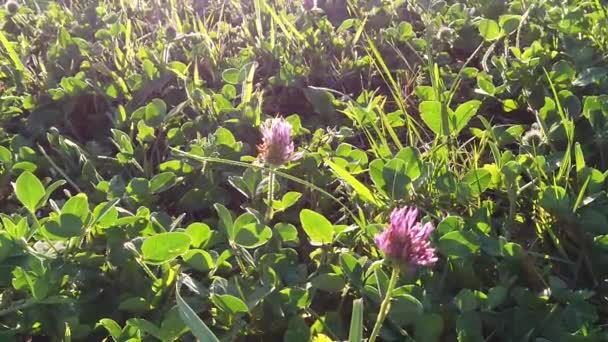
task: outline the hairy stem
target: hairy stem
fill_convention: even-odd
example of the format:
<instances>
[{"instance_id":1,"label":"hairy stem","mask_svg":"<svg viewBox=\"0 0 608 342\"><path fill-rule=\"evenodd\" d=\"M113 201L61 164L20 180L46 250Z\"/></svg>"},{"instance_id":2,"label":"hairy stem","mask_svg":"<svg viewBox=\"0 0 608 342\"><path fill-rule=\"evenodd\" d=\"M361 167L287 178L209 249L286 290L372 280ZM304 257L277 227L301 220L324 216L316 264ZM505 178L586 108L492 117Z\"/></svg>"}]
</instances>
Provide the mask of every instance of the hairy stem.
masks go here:
<instances>
[{"instance_id":1,"label":"hairy stem","mask_svg":"<svg viewBox=\"0 0 608 342\"><path fill-rule=\"evenodd\" d=\"M266 219L267 223L269 223L273 216L273 211L274 191L275 175L274 168L270 168L269 173L268 203L266 215Z\"/></svg>"},{"instance_id":2,"label":"hairy stem","mask_svg":"<svg viewBox=\"0 0 608 342\"><path fill-rule=\"evenodd\" d=\"M380 310L378 314L377 319L369 339L368 342L374 342L378 336L381 328L386 317L390 309L390 302L392 297L392 293L394 289L398 279L399 270L395 267L393 267L387 290L384 299L381 304Z\"/></svg>"},{"instance_id":3,"label":"hairy stem","mask_svg":"<svg viewBox=\"0 0 608 342\"><path fill-rule=\"evenodd\" d=\"M341 206L344 209L357 225L364 228L365 223L360 219L343 203L337 198L325 190L316 185L278 170L274 170L275 174L281 177L313 189L317 191L331 199ZM208 162L217 163L242 167L266 170L270 170L270 168L260 165L253 164L237 161L214 157L198 156L175 148L171 148L172 151L184 157L203 162Z\"/></svg>"},{"instance_id":4,"label":"hairy stem","mask_svg":"<svg viewBox=\"0 0 608 342\"><path fill-rule=\"evenodd\" d=\"M0 310L0 317L11 313L16 311L30 307L36 304L36 303L35 299L31 298L26 300L16 302L8 308Z\"/></svg>"}]
</instances>

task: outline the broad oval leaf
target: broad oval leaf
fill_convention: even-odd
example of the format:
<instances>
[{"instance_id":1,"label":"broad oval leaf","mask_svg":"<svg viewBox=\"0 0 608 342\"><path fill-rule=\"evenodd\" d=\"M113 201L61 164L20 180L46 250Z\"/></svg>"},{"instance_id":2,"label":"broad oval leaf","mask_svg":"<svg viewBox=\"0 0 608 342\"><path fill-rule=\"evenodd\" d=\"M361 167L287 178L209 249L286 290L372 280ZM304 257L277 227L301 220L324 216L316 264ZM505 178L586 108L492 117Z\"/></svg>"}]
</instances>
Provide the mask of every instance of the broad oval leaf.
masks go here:
<instances>
[{"instance_id":1,"label":"broad oval leaf","mask_svg":"<svg viewBox=\"0 0 608 342\"><path fill-rule=\"evenodd\" d=\"M496 87L494 86L492 78L487 74L484 72L482 72L477 75L477 82L479 89L475 91L478 92L482 94L493 96L494 95L496 91Z\"/></svg>"},{"instance_id":2,"label":"broad oval leaf","mask_svg":"<svg viewBox=\"0 0 608 342\"><path fill-rule=\"evenodd\" d=\"M413 323L417 316L423 313L423 307L421 303L418 299L411 295L406 293L401 293L396 295L394 294L391 300L391 309L389 317L399 325Z\"/></svg>"},{"instance_id":3,"label":"broad oval leaf","mask_svg":"<svg viewBox=\"0 0 608 342\"><path fill-rule=\"evenodd\" d=\"M168 232L151 236L145 239L142 245L142 252L145 262L152 264L162 264L170 261L187 252L191 243L191 239L188 234L180 232Z\"/></svg>"},{"instance_id":4,"label":"broad oval leaf","mask_svg":"<svg viewBox=\"0 0 608 342\"><path fill-rule=\"evenodd\" d=\"M184 255L183 258L186 264L197 271L202 272L207 272L213 268L214 266L213 258L207 251L198 249L188 250Z\"/></svg>"},{"instance_id":5,"label":"broad oval leaf","mask_svg":"<svg viewBox=\"0 0 608 342\"><path fill-rule=\"evenodd\" d=\"M458 106L454 114L454 121L452 126L451 124L451 130L453 134L458 134L461 130L465 128L472 117L475 116L481 104L481 102L477 100L470 100Z\"/></svg>"},{"instance_id":6,"label":"broad oval leaf","mask_svg":"<svg viewBox=\"0 0 608 342\"><path fill-rule=\"evenodd\" d=\"M50 240L66 240L73 237L81 236L84 232L83 221L77 216L70 213L62 213L62 214L47 221L44 224L41 228L42 233Z\"/></svg>"},{"instance_id":7,"label":"broad oval leaf","mask_svg":"<svg viewBox=\"0 0 608 342\"><path fill-rule=\"evenodd\" d=\"M45 193L45 189L42 183L35 175L28 171L24 171L17 179L14 185L15 193L18 200L33 214L36 210L38 205L44 197Z\"/></svg>"},{"instance_id":8,"label":"broad oval leaf","mask_svg":"<svg viewBox=\"0 0 608 342\"><path fill-rule=\"evenodd\" d=\"M114 340L119 340L120 336L122 330L119 324L113 320L108 318L105 318L100 320L97 324L97 326L103 326Z\"/></svg>"},{"instance_id":9,"label":"broad oval leaf","mask_svg":"<svg viewBox=\"0 0 608 342\"><path fill-rule=\"evenodd\" d=\"M213 204L217 212L220 219L220 228L225 231L230 241L234 241L235 237L234 227L232 215L225 206L219 203Z\"/></svg>"},{"instance_id":10,"label":"broad oval leaf","mask_svg":"<svg viewBox=\"0 0 608 342\"><path fill-rule=\"evenodd\" d=\"M396 159L400 159L405 162L406 170L406 174L412 181L418 178L421 174L421 165L420 161L418 157L418 152L415 147L408 146L401 150L395 157Z\"/></svg>"},{"instance_id":11,"label":"broad oval leaf","mask_svg":"<svg viewBox=\"0 0 608 342\"><path fill-rule=\"evenodd\" d=\"M286 209L290 207L296 203L302 195L300 192L291 191L286 193L282 196L281 202L282 208Z\"/></svg>"},{"instance_id":12,"label":"broad oval leaf","mask_svg":"<svg viewBox=\"0 0 608 342\"><path fill-rule=\"evenodd\" d=\"M492 178L491 172L485 169L476 169L470 171L463 177L462 182L466 184L470 187L471 191L471 195L474 197L478 197L481 193L487 189L491 182Z\"/></svg>"},{"instance_id":13,"label":"broad oval leaf","mask_svg":"<svg viewBox=\"0 0 608 342\"><path fill-rule=\"evenodd\" d=\"M570 212L571 208L571 201L569 196L564 188L559 186L549 186L541 193L540 198L540 205L547 210L552 212L556 214L566 214Z\"/></svg>"},{"instance_id":14,"label":"broad oval leaf","mask_svg":"<svg viewBox=\"0 0 608 342\"><path fill-rule=\"evenodd\" d=\"M521 21L522 17L521 15L515 15L510 14L506 15L501 15L499 19L499 24L501 28L506 34L510 34L516 31Z\"/></svg>"},{"instance_id":15,"label":"broad oval leaf","mask_svg":"<svg viewBox=\"0 0 608 342\"><path fill-rule=\"evenodd\" d=\"M235 68L230 68L223 71L222 76L223 80L228 83L231 84L235 85L239 83L240 79L240 70Z\"/></svg>"},{"instance_id":16,"label":"broad oval leaf","mask_svg":"<svg viewBox=\"0 0 608 342\"><path fill-rule=\"evenodd\" d=\"M337 274L333 273L325 273L317 276L311 280L312 287L328 292L338 292L342 291L345 285L345 281L343 277Z\"/></svg>"},{"instance_id":17,"label":"broad oval leaf","mask_svg":"<svg viewBox=\"0 0 608 342\"><path fill-rule=\"evenodd\" d=\"M238 298L234 296L227 294L219 295L215 294L211 296L211 301L219 308L223 311L229 314L234 315L241 313L245 313L250 312L245 302Z\"/></svg>"},{"instance_id":18,"label":"broad oval leaf","mask_svg":"<svg viewBox=\"0 0 608 342\"><path fill-rule=\"evenodd\" d=\"M235 236L234 242L238 245L247 248L256 248L266 243L272 236L272 229L264 224L260 223L254 215L250 213L244 213L237 218L234 223L234 228L233 228Z\"/></svg>"},{"instance_id":19,"label":"broad oval leaf","mask_svg":"<svg viewBox=\"0 0 608 342\"><path fill-rule=\"evenodd\" d=\"M150 103L146 105L145 110L145 116L144 120L147 125L153 127L161 124L163 121L167 113L167 108L165 102L161 99L153 99Z\"/></svg>"},{"instance_id":20,"label":"broad oval leaf","mask_svg":"<svg viewBox=\"0 0 608 342\"><path fill-rule=\"evenodd\" d=\"M12 159L12 153L9 149L5 147L0 145L0 162L1 162L6 165L11 165L13 160Z\"/></svg>"},{"instance_id":21,"label":"broad oval leaf","mask_svg":"<svg viewBox=\"0 0 608 342\"><path fill-rule=\"evenodd\" d=\"M446 234L453 231L462 230L464 227L464 220L462 217L458 216L446 216L437 226L437 232L441 234Z\"/></svg>"},{"instance_id":22,"label":"broad oval leaf","mask_svg":"<svg viewBox=\"0 0 608 342\"><path fill-rule=\"evenodd\" d=\"M583 87L599 81L608 74L608 68L604 67L590 67L583 70L573 82L573 85Z\"/></svg>"},{"instance_id":23,"label":"broad oval leaf","mask_svg":"<svg viewBox=\"0 0 608 342\"><path fill-rule=\"evenodd\" d=\"M79 193L68 200L63 206L61 210L61 215L68 214L72 214L80 219L81 223L85 223L89 214L89 206L88 199L87 195L83 193Z\"/></svg>"},{"instance_id":24,"label":"broad oval leaf","mask_svg":"<svg viewBox=\"0 0 608 342\"><path fill-rule=\"evenodd\" d=\"M111 132L112 132L115 144L117 144L120 151L121 152L129 155L133 154L134 150L131 141L131 137L124 132L121 131L117 129L112 129Z\"/></svg>"},{"instance_id":25,"label":"broad oval leaf","mask_svg":"<svg viewBox=\"0 0 608 342\"><path fill-rule=\"evenodd\" d=\"M297 228L293 225L288 223L281 223L283 222L275 224L274 229L279 235L282 241L285 242L291 242L298 243L299 239L298 238L298 232Z\"/></svg>"},{"instance_id":26,"label":"broad oval leaf","mask_svg":"<svg viewBox=\"0 0 608 342\"><path fill-rule=\"evenodd\" d=\"M462 258L475 253L480 249L478 238L473 232L467 231L453 231L444 235L439 239L438 248L441 253L449 257L456 258Z\"/></svg>"},{"instance_id":27,"label":"broad oval leaf","mask_svg":"<svg viewBox=\"0 0 608 342\"><path fill-rule=\"evenodd\" d=\"M185 231L191 238L193 247L198 248L202 246L211 238L212 234L210 227L206 224L201 222L194 222L187 227Z\"/></svg>"},{"instance_id":28,"label":"broad oval leaf","mask_svg":"<svg viewBox=\"0 0 608 342\"><path fill-rule=\"evenodd\" d=\"M303 228L309 238L312 245L318 245L329 244L332 242L334 233L333 226L330 221L321 214L308 209L305 209L300 212L300 220Z\"/></svg>"},{"instance_id":29,"label":"broad oval leaf","mask_svg":"<svg viewBox=\"0 0 608 342\"><path fill-rule=\"evenodd\" d=\"M489 19L483 19L479 24L479 32L482 37L487 41L492 41L497 39L501 36L500 27L496 21Z\"/></svg>"},{"instance_id":30,"label":"broad oval leaf","mask_svg":"<svg viewBox=\"0 0 608 342\"><path fill-rule=\"evenodd\" d=\"M377 190L381 191L384 195L388 195L384 189L386 188L386 183L383 176L384 162L380 159L374 159L369 165L369 174L372 181L377 189Z\"/></svg>"},{"instance_id":31,"label":"broad oval leaf","mask_svg":"<svg viewBox=\"0 0 608 342\"><path fill-rule=\"evenodd\" d=\"M170 188L175 185L176 181L176 175L172 172L164 172L154 176L149 183L149 188L152 193L158 193L166 190Z\"/></svg>"},{"instance_id":32,"label":"broad oval leaf","mask_svg":"<svg viewBox=\"0 0 608 342\"><path fill-rule=\"evenodd\" d=\"M385 191L391 199L400 199L406 197L408 193L408 186L411 182L411 180L406 173L408 172L406 163L404 160L395 158L389 161L383 168L382 173L385 185Z\"/></svg>"},{"instance_id":33,"label":"broad oval leaf","mask_svg":"<svg viewBox=\"0 0 608 342\"><path fill-rule=\"evenodd\" d=\"M419 106L419 111L422 119L429 128L437 135L442 135L442 104L438 101L422 101Z\"/></svg>"}]
</instances>

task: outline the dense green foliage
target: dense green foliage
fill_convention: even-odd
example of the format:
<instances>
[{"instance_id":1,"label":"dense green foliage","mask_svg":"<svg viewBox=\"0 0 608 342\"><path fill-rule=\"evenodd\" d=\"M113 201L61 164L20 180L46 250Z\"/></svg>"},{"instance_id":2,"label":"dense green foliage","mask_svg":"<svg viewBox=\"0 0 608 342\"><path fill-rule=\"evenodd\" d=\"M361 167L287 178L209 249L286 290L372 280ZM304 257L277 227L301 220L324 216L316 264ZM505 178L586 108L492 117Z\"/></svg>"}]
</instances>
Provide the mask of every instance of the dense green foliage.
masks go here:
<instances>
[{"instance_id":1,"label":"dense green foliage","mask_svg":"<svg viewBox=\"0 0 608 342\"><path fill-rule=\"evenodd\" d=\"M391 209L404 205L417 206L436 228L430 238L440 258L435 266L400 275L380 337L384 341L607 341L608 255L608 14L603 0L438 0L320 0L318 9L297 0L100 0L27 1L7 4L0 14L0 341L15 341L31 335L54 341L171 341L175 340L228 341L361 341L370 335L391 274L372 238L386 226ZM301 158L275 170L255 162L262 121L280 114L290 122Z\"/></svg>"}]
</instances>

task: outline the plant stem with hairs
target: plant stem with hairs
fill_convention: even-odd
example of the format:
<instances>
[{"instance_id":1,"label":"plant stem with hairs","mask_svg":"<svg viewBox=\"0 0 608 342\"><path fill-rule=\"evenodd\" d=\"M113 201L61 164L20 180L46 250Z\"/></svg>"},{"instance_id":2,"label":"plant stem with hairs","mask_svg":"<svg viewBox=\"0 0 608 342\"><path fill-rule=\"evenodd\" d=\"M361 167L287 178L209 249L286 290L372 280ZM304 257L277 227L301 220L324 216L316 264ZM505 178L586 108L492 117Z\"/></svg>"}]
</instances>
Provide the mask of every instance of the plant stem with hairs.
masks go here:
<instances>
[{"instance_id":1,"label":"plant stem with hairs","mask_svg":"<svg viewBox=\"0 0 608 342\"><path fill-rule=\"evenodd\" d=\"M320 187L310 182L278 170L274 170L273 173L283 178L294 182L312 189L328 197L341 206L357 225L361 226L366 226L366 222L359 217L343 203L339 199ZM205 163L209 162L255 169L266 170L270 170L270 167L242 162L238 161L220 158L194 155L190 153L171 147L172 151L179 155L187 158Z\"/></svg>"},{"instance_id":2,"label":"plant stem with hairs","mask_svg":"<svg viewBox=\"0 0 608 342\"><path fill-rule=\"evenodd\" d=\"M384 299L381 304L377 319L369 339L368 342L375 342L375 341L379 334L384 321L390 309L390 304L392 297L392 293L396 285L398 278L399 273L399 269L393 266L391 276L389 282Z\"/></svg>"},{"instance_id":3,"label":"plant stem with hairs","mask_svg":"<svg viewBox=\"0 0 608 342\"><path fill-rule=\"evenodd\" d=\"M269 174L268 179L269 179L268 194L268 203L266 215L266 221L268 222L272 219L273 215L273 210L274 192L275 174L274 169L272 166L269 170Z\"/></svg>"}]
</instances>

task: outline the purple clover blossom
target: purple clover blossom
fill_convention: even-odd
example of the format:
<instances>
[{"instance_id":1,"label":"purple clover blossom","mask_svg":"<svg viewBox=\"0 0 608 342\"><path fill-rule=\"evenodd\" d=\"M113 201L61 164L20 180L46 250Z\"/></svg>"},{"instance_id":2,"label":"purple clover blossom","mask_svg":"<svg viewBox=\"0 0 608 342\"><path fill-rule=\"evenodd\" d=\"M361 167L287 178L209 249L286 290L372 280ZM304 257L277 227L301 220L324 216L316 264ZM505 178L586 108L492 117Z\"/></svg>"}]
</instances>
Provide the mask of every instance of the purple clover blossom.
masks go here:
<instances>
[{"instance_id":1,"label":"purple clover blossom","mask_svg":"<svg viewBox=\"0 0 608 342\"><path fill-rule=\"evenodd\" d=\"M304 0L303 5L306 10L309 10L318 8L318 0Z\"/></svg>"},{"instance_id":2,"label":"purple clover blossom","mask_svg":"<svg viewBox=\"0 0 608 342\"><path fill-rule=\"evenodd\" d=\"M428 237L434 229L434 226L430 223L423 224L417 221L418 209L414 208L403 207L403 208L393 210L390 216L390 223L389 227L379 234L375 235L375 241L379 249L384 253L387 258L395 260L407 266L408 270L412 271L418 266L432 266L438 259L435 254L435 250L428 241Z\"/></svg>"},{"instance_id":3,"label":"purple clover blossom","mask_svg":"<svg viewBox=\"0 0 608 342\"><path fill-rule=\"evenodd\" d=\"M301 157L301 153L294 153L295 148L291 137L292 125L279 116L277 118L269 119L262 124L261 129L263 144L257 146L259 151L259 158L267 163L277 166L282 165L292 160L295 160Z\"/></svg>"}]
</instances>

